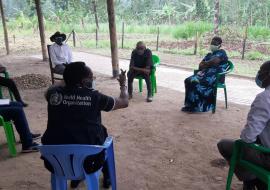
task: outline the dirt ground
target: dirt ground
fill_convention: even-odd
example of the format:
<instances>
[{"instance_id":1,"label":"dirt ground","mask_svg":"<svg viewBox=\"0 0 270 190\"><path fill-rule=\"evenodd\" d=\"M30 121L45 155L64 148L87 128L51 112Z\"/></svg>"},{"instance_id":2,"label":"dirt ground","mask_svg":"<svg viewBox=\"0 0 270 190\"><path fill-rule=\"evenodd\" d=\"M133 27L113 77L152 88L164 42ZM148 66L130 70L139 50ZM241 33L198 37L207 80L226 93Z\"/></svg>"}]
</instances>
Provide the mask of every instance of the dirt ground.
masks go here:
<instances>
[{"instance_id":1,"label":"dirt ground","mask_svg":"<svg viewBox=\"0 0 270 190\"><path fill-rule=\"evenodd\" d=\"M128 108L108 113L103 113L103 123L108 129L110 134L114 137L118 188L120 190L207 190L214 190L225 189L226 177L228 169L217 150L216 143L222 138L238 138L241 130L244 125L249 107L237 105L230 103L228 111L224 107L224 102L219 102L216 114L207 113L203 114L187 114L180 111L184 98L184 94L164 88L159 88L152 103L145 103L145 88L143 94L138 93L137 82L134 83L135 89L134 96ZM44 168L39 153L20 154L14 158L9 157L3 130L0 128L0 190L50 190L50 174ZM38 89L20 89L24 99L29 105L25 110L32 131L41 133L45 132L47 119L46 102L43 96L46 87ZM0 58L0 63L7 67L12 78L26 74L40 74L49 77L49 69L48 64L36 59L23 56L5 56ZM97 79L97 90L109 95L118 96L119 88L116 81L107 76L96 73ZM233 183L233 190L241 189L241 183L235 179ZM17 144L17 151L21 149L20 144Z\"/></svg>"}]
</instances>

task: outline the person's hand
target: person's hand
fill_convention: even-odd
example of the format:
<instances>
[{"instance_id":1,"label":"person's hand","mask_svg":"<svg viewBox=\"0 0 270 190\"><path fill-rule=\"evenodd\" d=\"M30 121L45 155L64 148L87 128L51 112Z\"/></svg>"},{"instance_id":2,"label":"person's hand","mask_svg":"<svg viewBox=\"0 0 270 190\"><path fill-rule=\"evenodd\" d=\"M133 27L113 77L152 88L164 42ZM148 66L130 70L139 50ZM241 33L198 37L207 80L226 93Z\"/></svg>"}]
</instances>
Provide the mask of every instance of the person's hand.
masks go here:
<instances>
[{"instance_id":1,"label":"person's hand","mask_svg":"<svg viewBox=\"0 0 270 190\"><path fill-rule=\"evenodd\" d=\"M126 69L124 72L121 68L121 72L117 80L119 81L120 86L126 86Z\"/></svg>"}]
</instances>

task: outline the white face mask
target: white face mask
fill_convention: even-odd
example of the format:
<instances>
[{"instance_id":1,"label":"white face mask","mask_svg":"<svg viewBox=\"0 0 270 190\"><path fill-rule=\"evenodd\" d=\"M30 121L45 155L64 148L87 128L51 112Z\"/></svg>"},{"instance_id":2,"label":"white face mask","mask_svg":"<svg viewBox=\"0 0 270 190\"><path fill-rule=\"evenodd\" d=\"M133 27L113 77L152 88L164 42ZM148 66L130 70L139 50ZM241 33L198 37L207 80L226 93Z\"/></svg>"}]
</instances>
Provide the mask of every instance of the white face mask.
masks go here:
<instances>
[{"instance_id":1,"label":"white face mask","mask_svg":"<svg viewBox=\"0 0 270 190\"><path fill-rule=\"evenodd\" d=\"M220 47L220 45L216 46L217 45L210 45L210 51L214 52L218 50Z\"/></svg>"}]
</instances>

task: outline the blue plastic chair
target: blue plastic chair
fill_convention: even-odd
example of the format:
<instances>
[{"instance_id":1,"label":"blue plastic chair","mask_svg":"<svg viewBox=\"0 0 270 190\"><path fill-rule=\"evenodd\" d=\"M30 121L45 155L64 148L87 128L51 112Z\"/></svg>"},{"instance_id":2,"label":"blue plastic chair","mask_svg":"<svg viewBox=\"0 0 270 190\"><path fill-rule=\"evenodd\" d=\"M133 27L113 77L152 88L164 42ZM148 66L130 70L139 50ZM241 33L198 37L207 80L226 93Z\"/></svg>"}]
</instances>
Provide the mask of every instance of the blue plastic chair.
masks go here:
<instances>
[{"instance_id":1,"label":"blue plastic chair","mask_svg":"<svg viewBox=\"0 0 270 190\"><path fill-rule=\"evenodd\" d=\"M67 180L85 180L87 185L87 190L99 190L99 178L102 168L95 172L90 174L87 174L84 169L83 166L84 161L87 156L97 154L105 149L105 157L108 163L110 179L111 180L112 190L116 190L116 178L114 156L113 141L112 137L107 137L103 145L80 145L76 144L62 145L44 145L38 146L42 156L48 160L54 169L54 173L51 173L51 190L67 190Z\"/></svg>"}]
</instances>

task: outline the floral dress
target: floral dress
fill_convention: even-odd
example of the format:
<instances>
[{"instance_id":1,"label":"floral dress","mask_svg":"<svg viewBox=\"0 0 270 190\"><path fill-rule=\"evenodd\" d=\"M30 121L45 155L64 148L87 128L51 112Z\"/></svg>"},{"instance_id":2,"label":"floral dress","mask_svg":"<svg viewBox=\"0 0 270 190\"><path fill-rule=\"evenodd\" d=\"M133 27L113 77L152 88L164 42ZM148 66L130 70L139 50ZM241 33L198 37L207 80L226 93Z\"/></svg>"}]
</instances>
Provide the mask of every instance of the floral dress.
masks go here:
<instances>
[{"instance_id":1,"label":"floral dress","mask_svg":"<svg viewBox=\"0 0 270 190\"><path fill-rule=\"evenodd\" d=\"M216 51L212 53L208 53L204 58L203 61L208 61L216 57L218 57L222 60L219 64L218 66L213 66L206 69L200 70L195 74L185 79L185 107L189 109L189 111L194 112L206 112L212 110L214 106L214 87L216 80L216 74L219 73L226 71L226 70L228 66L228 62L227 64L228 59L227 55L225 51L221 49ZM221 79L220 78L221 82L224 82L225 78Z\"/></svg>"}]
</instances>

